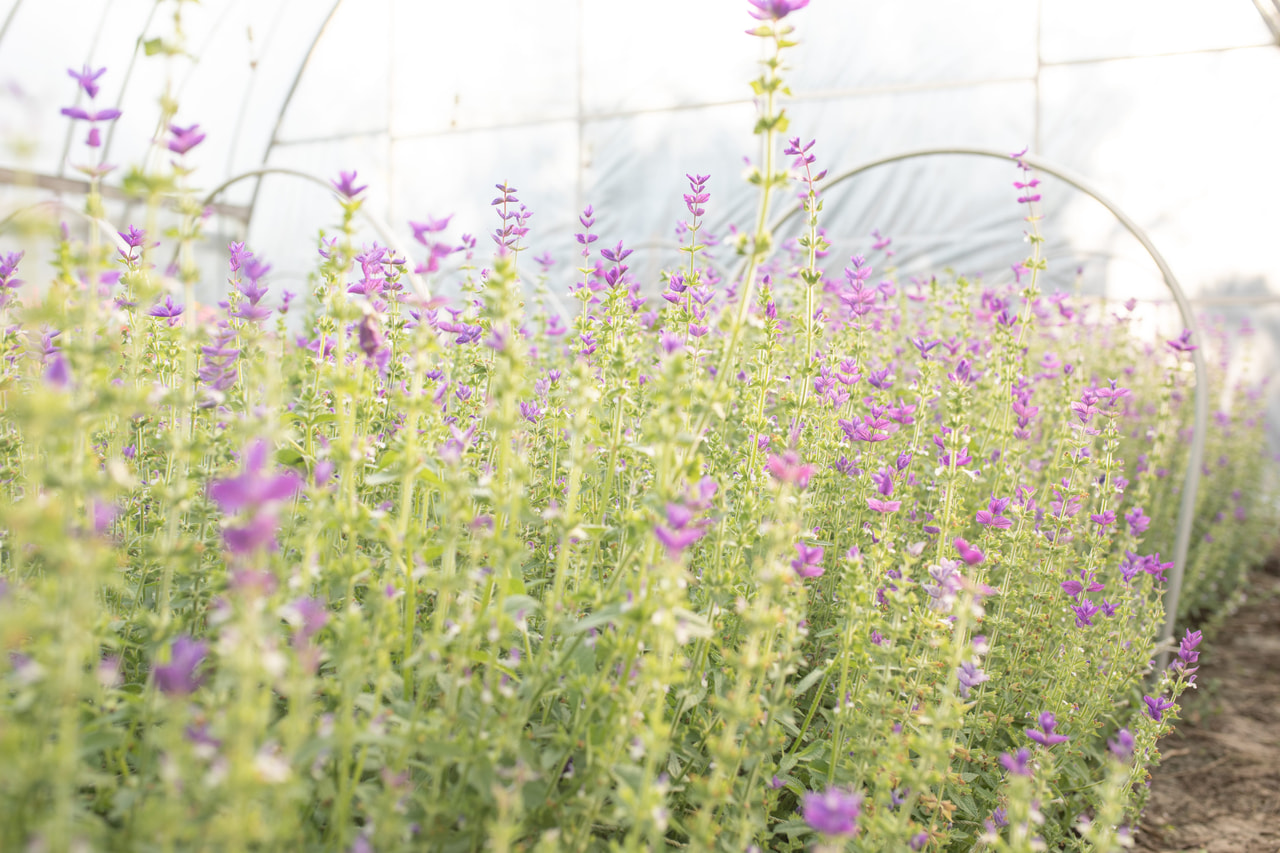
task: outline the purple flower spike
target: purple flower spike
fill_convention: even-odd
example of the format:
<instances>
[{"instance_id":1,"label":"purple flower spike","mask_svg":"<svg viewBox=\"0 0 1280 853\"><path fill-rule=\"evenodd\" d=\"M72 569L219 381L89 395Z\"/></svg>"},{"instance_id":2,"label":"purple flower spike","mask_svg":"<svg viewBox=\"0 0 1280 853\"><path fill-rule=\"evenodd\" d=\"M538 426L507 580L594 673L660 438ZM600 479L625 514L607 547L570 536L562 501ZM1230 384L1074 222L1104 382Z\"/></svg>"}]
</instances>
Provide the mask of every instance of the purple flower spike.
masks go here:
<instances>
[{"instance_id":1,"label":"purple flower spike","mask_svg":"<svg viewBox=\"0 0 1280 853\"><path fill-rule=\"evenodd\" d=\"M97 122L114 120L120 117L121 113L118 109L109 108L91 112L79 107L61 108L61 114L75 120L82 120L95 123Z\"/></svg>"},{"instance_id":2,"label":"purple flower spike","mask_svg":"<svg viewBox=\"0 0 1280 853\"><path fill-rule=\"evenodd\" d=\"M168 129L173 135L167 146L169 150L181 155L186 153L205 139L205 135L199 131L199 124L194 124L186 128L171 124Z\"/></svg>"},{"instance_id":3,"label":"purple flower spike","mask_svg":"<svg viewBox=\"0 0 1280 853\"><path fill-rule=\"evenodd\" d=\"M811 792L805 795L803 803L803 817L807 824L818 833L831 836L854 836L858 830L857 824L863 797L859 794L844 791L837 788L831 788L823 793Z\"/></svg>"},{"instance_id":4,"label":"purple flower spike","mask_svg":"<svg viewBox=\"0 0 1280 853\"><path fill-rule=\"evenodd\" d=\"M168 695L183 696L194 692L202 683L204 679L195 677L195 671L203 661L208 649L207 644L184 635L177 638L172 643L169 664L154 667L153 673L157 689Z\"/></svg>"},{"instance_id":5,"label":"purple flower spike","mask_svg":"<svg viewBox=\"0 0 1280 853\"><path fill-rule=\"evenodd\" d=\"M1167 345L1176 352L1192 352L1199 347L1190 343L1190 339L1193 333L1189 330L1184 330L1176 339L1167 341Z\"/></svg>"},{"instance_id":6,"label":"purple flower spike","mask_svg":"<svg viewBox=\"0 0 1280 853\"><path fill-rule=\"evenodd\" d=\"M302 483L298 475L291 471L276 476L267 476L262 473L269 450L267 442L260 439L251 444L246 454L244 472L237 477L215 481L209 488L210 496L224 512L234 512L246 507L256 507L266 503L283 501L291 498L301 489Z\"/></svg>"},{"instance_id":7,"label":"purple flower spike","mask_svg":"<svg viewBox=\"0 0 1280 853\"><path fill-rule=\"evenodd\" d=\"M1041 713L1038 719L1040 729L1026 729L1025 733L1032 740L1044 746L1051 746L1068 741L1070 737L1054 733L1057 725L1056 717L1053 713L1045 711Z\"/></svg>"},{"instance_id":8,"label":"purple flower spike","mask_svg":"<svg viewBox=\"0 0 1280 853\"><path fill-rule=\"evenodd\" d=\"M58 389L65 389L70 385L71 379L69 368L61 352L54 351L48 359L43 377L45 382L51 387Z\"/></svg>"},{"instance_id":9,"label":"purple flower spike","mask_svg":"<svg viewBox=\"0 0 1280 853\"><path fill-rule=\"evenodd\" d=\"M368 187L366 185L356 187L355 183L358 172L354 171L348 172L340 171L338 180L331 180L331 183L337 192L349 200L353 200Z\"/></svg>"},{"instance_id":10,"label":"purple flower spike","mask_svg":"<svg viewBox=\"0 0 1280 853\"><path fill-rule=\"evenodd\" d=\"M825 571L822 563L824 555L824 548L817 546L810 546L798 541L795 546L798 556L791 561L791 565L798 575L804 578L812 578L821 577Z\"/></svg>"},{"instance_id":11,"label":"purple flower spike","mask_svg":"<svg viewBox=\"0 0 1280 853\"><path fill-rule=\"evenodd\" d=\"M747 0L754 9L749 10L749 14L758 20L780 20L793 12L803 8L809 4L809 0Z\"/></svg>"},{"instance_id":12,"label":"purple flower spike","mask_svg":"<svg viewBox=\"0 0 1280 853\"><path fill-rule=\"evenodd\" d=\"M975 547L969 545L965 539L957 537L953 540L953 544L963 561L970 565L975 565L985 561L985 556L982 551Z\"/></svg>"},{"instance_id":13,"label":"purple flower spike","mask_svg":"<svg viewBox=\"0 0 1280 853\"><path fill-rule=\"evenodd\" d=\"M75 79L83 89L90 99L96 98L100 88L96 82L106 71L105 67L93 71L87 63L80 72L73 69L67 69L68 75Z\"/></svg>"},{"instance_id":14,"label":"purple flower spike","mask_svg":"<svg viewBox=\"0 0 1280 853\"><path fill-rule=\"evenodd\" d=\"M1122 761L1128 761L1133 755L1135 748L1135 741L1131 733L1126 729L1122 728L1117 733L1115 740L1108 740L1108 746L1113 755Z\"/></svg>"},{"instance_id":15,"label":"purple flower spike","mask_svg":"<svg viewBox=\"0 0 1280 853\"><path fill-rule=\"evenodd\" d=\"M814 471L815 466L802 464L799 456L794 450L787 450L780 456L771 454L766 461L766 470L777 480L783 483L793 484L803 490L807 487Z\"/></svg>"},{"instance_id":16,"label":"purple flower spike","mask_svg":"<svg viewBox=\"0 0 1280 853\"><path fill-rule=\"evenodd\" d=\"M1142 535L1148 528L1151 522L1151 518L1146 515L1141 507L1136 507L1125 513L1124 517L1129 526L1130 535L1137 537Z\"/></svg>"},{"instance_id":17,"label":"purple flower spike","mask_svg":"<svg viewBox=\"0 0 1280 853\"><path fill-rule=\"evenodd\" d=\"M291 609L296 612L299 621L298 636L304 642L308 640L321 630L328 623L329 615L324 599L305 597L297 600L290 605Z\"/></svg>"},{"instance_id":18,"label":"purple flower spike","mask_svg":"<svg viewBox=\"0 0 1280 853\"><path fill-rule=\"evenodd\" d=\"M703 531L696 527L680 529L672 529L661 524L654 526L654 535L666 549L670 555L676 558L688 547L702 537Z\"/></svg>"},{"instance_id":19,"label":"purple flower spike","mask_svg":"<svg viewBox=\"0 0 1280 853\"><path fill-rule=\"evenodd\" d=\"M1022 776L1031 776L1032 772L1029 763L1031 756L1030 750L1020 747L1015 753L1005 753L1000 756L1000 763L1010 773Z\"/></svg>"},{"instance_id":20,"label":"purple flower spike","mask_svg":"<svg viewBox=\"0 0 1280 853\"><path fill-rule=\"evenodd\" d=\"M972 688L991 679L978 665L971 661L965 661L958 667L959 692L962 698L967 698Z\"/></svg>"},{"instance_id":21,"label":"purple flower spike","mask_svg":"<svg viewBox=\"0 0 1280 853\"><path fill-rule=\"evenodd\" d=\"M1161 722L1163 718L1164 712L1175 706L1173 702L1164 698L1163 696L1156 697L1144 696L1143 698L1148 710L1149 715L1154 722Z\"/></svg>"}]
</instances>

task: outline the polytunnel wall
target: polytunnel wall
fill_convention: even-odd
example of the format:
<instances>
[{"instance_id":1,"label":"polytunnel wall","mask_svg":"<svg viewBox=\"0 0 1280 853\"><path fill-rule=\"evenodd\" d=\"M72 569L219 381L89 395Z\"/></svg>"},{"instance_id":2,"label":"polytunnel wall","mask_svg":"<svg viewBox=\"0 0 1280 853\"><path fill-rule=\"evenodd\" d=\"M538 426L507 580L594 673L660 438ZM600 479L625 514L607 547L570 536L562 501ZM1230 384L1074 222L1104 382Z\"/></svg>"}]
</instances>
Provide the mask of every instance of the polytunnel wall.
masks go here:
<instances>
[{"instance_id":1,"label":"polytunnel wall","mask_svg":"<svg viewBox=\"0 0 1280 853\"><path fill-rule=\"evenodd\" d=\"M179 102L178 123L199 123L209 137L192 155L195 185L207 190L266 165L328 176L355 169L369 186L368 206L412 246L408 221L454 214L449 234L484 235L498 224L489 207L495 182L508 181L533 212L531 246L556 258L550 281L562 291L574 273L576 212L593 204L602 240L640 247L632 266L643 274L672 261L686 172L710 174L709 230L717 235L751 215L755 194L742 178L745 157L757 158L750 88L760 56L743 0L658 0L640 5L591 0L437 2L433 0L229 0L197 4L151 0L0 0L0 212L57 193L74 206L83 187L70 164L83 152L81 132L57 112L77 96L66 67L107 66L99 104L118 105L124 114L105 134L106 159L123 165L168 156L155 145L158 97L167 89ZM834 175L874 158L923 147L966 146L1031 151L1090 180L1147 230L1199 310L1232 331L1246 318L1258 332L1253 369L1268 372L1280 356L1280 268L1274 200L1280 193L1280 10L1273 0L1126 0L991 0L987 2L818 0L793 17L801 45L789 53L790 134L817 140L818 165ZM872 228L890 236L903 275L946 269L1006 282L1025 253L1011 165L974 158L930 158L878 169L831 191L824 210L834 269L870 245ZM1159 272L1137 243L1100 205L1049 178L1042 187L1051 285L1143 301L1144 315L1178 332ZM210 283L221 280L219 246L240 238L273 263L280 286L301 291L314 262L316 233L338 216L331 194L298 178L267 174L235 183L217 197L204 260ZM122 228L138 210L120 197L108 213ZM187 56L146 55L174 40L179 27ZM1280 438L1280 388L1271 388L1272 438Z\"/></svg>"}]
</instances>

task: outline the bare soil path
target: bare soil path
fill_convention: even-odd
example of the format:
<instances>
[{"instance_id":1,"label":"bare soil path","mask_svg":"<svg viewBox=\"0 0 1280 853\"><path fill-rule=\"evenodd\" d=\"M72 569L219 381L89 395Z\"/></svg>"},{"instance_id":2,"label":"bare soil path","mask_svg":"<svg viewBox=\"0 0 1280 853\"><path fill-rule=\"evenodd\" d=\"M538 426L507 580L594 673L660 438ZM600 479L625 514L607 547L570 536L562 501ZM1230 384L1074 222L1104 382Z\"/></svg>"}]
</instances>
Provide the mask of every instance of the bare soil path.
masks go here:
<instances>
[{"instance_id":1,"label":"bare soil path","mask_svg":"<svg viewBox=\"0 0 1280 853\"><path fill-rule=\"evenodd\" d=\"M1173 853L1177 851L1205 851L1209 853L1280 853L1280 559L1275 558L1253 574L1247 602L1224 622L1202 645L1198 690L1184 694L1183 711L1175 732L1161 743L1164 762L1152 772L1151 794L1136 836L1136 850L1145 853Z\"/></svg>"}]
</instances>

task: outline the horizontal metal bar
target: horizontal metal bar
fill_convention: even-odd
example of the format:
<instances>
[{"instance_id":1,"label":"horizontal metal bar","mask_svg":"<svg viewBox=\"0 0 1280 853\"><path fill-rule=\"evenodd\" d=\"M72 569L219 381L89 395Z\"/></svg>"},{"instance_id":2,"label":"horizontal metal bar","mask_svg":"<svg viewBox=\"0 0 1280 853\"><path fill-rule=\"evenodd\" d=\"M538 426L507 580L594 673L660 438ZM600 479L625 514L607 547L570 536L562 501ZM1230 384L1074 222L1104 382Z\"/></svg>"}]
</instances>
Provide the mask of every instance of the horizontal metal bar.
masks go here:
<instances>
[{"instance_id":1,"label":"horizontal metal bar","mask_svg":"<svg viewBox=\"0 0 1280 853\"><path fill-rule=\"evenodd\" d=\"M88 181L51 175L27 172L0 167L0 185L9 185L19 187L35 187L57 193L87 195L91 186ZM249 207L245 205L238 205L219 202L213 202L209 206L216 214L233 218L246 223L249 217ZM100 186L99 190L103 197L115 200L128 201L138 201L136 197L126 192L120 187L105 184Z\"/></svg>"}]
</instances>

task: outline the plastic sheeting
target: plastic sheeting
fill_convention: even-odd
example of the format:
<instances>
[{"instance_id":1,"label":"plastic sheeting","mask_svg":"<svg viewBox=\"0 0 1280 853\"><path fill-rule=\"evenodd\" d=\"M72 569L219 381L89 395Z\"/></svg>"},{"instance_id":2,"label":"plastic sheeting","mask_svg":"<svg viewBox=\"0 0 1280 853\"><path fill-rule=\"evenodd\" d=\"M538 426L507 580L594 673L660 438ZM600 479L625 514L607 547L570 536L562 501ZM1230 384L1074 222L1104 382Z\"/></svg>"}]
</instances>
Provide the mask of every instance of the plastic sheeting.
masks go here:
<instances>
[{"instance_id":1,"label":"plastic sheeting","mask_svg":"<svg viewBox=\"0 0 1280 853\"><path fill-rule=\"evenodd\" d=\"M108 160L127 163L155 157L156 99L168 83L180 101L179 122L200 122L209 138L193 155L205 188L264 165L301 169L324 177L355 168L370 185L368 205L409 240L408 220L455 213L450 233L484 236L498 224L488 206L495 182L509 181L533 211L531 245L556 257L550 280L562 288L574 273L576 213L588 202L596 208L601 239L640 247L632 265L644 275L675 261L674 237L686 172L711 173L708 226L715 234L750 217L755 194L741 179L745 157L758 157L748 81L758 73L761 43L742 33L752 22L742 0L658 0L636 5L603 0L470 0L213 0L180 6L191 59L144 56L141 44L173 32L173 0L0 0L0 135L27 144L0 150L0 166L69 177L81 140L56 110L75 97L67 66L108 66L99 103L119 104L125 115L109 134ZM1280 354L1280 263L1275 252L1274 200L1280 195L1280 48L1251 0L1036 0L897 0L816 0L793 17L801 46L789 52L791 134L817 139L818 163L833 175L875 157L921 147L962 145L1032 150L1092 181L1148 230L1187 290L1207 311L1250 318L1261 331L1263 368ZM1025 252L1009 182L1014 170L997 162L949 158L889 165L832 190L824 212L836 270L852 251L868 249L872 227L895 238L896 261L906 274L948 267L1000 281ZM1159 302L1167 299L1153 264L1108 213L1074 190L1047 180L1043 190L1052 284ZM244 237L276 266L278 282L297 291L312 268L317 230L332 223L337 209L324 190L286 176L238 182L219 198L249 218L216 217L208 223L212 241ZM1274 424L1280 425L1280 396L1273 396ZM30 196L3 191L0 204Z\"/></svg>"}]
</instances>

